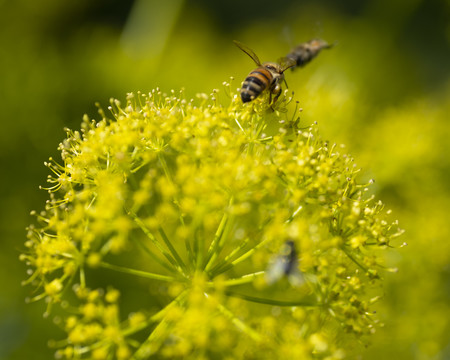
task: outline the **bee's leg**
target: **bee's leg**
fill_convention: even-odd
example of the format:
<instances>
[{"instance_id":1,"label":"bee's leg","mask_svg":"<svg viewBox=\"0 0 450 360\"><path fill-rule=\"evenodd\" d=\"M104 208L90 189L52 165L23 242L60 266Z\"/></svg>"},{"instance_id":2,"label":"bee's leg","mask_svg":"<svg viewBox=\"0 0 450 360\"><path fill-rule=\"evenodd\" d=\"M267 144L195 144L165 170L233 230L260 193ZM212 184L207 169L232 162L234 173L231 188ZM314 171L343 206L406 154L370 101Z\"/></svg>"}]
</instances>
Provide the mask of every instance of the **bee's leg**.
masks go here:
<instances>
[{"instance_id":1,"label":"bee's leg","mask_svg":"<svg viewBox=\"0 0 450 360\"><path fill-rule=\"evenodd\" d=\"M277 91L275 96L273 100L273 103L277 103L276 102L281 94L282 93L281 86Z\"/></svg>"},{"instance_id":2,"label":"bee's leg","mask_svg":"<svg viewBox=\"0 0 450 360\"><path fill-rule=\"evenodd\" d=\"M281 86L278 83L273 89L270 94L270 98L272 98L272 94L274 94L273 102L272 99L270 102L272 110L274 110L273 107L273 106L277 101L282 92Z\"/></svg>"}]
</instances>

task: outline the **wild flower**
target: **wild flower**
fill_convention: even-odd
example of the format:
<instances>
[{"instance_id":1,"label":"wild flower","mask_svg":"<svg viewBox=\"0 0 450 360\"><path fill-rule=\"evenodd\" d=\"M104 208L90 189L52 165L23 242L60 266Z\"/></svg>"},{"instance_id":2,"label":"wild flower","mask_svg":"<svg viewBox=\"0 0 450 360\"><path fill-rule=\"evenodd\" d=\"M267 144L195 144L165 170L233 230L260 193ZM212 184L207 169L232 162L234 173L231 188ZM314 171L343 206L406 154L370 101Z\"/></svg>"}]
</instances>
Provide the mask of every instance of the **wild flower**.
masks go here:
<instances>
[{"instance_id":1,"label":"wild flower","mask_svg":"<svg viewBox=\"0 0 450 360\"><path fill-rule=\"evenodd\" d=\"M360 184L357 179L359 169L343 147L320 139L317 124L300 129L297 107L293 115L285 109L293 99L285 92L272 110L264 97L244 105L228 82L223 88L187 101L182 92L166 94L157 89L148 94L128 94L125 106L117 100L111 100L111 118L100 108L101 121L84 118L80 131L67 130L67 137L60 145L61 161L50 160L46 164L52 173L48 180L49 199L43 212L35 213L38 223L29 227L27 249L21 257L29 267L29 278L24 283L35 285L36 293L30 300L46 299L48 316L55 306L61 307L54 319L65 334L65 339L53 341L58 359L146 359L153 355L159 358L210 359L343 359L357 340L375 331L378 321L373 311L373 303L382 295L381 282L384 270L382 253L401 232L380 201L366 194L370 184ZM266 281L270 267L287 241L296 252L285 256L303 277L294 287L285 275L270 282Z\"/></svg>"}]
</instances>

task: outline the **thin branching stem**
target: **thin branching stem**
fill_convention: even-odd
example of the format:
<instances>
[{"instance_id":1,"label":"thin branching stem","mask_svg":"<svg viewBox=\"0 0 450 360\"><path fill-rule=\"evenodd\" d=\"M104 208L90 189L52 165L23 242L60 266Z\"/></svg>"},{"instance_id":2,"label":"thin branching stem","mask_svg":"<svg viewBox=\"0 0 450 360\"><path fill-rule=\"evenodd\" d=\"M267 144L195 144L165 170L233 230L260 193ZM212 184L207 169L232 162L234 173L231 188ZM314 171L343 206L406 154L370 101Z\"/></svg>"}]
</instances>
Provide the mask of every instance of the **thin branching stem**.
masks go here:
<instances>
[{"instance_id":1,"label":"thin branching stem","mask_svg":"<svg viewBox=\"0 0 450 360\"><path fill-rule=\"evenodd\" d=\"M368 268L365 266L359 261L356 258L345 246L341 246L342 251L346 254L348 258L352 260L356 265L366 272L368 271Z\"/></svg>"},{"instance_id":2,"label":"thin branching stem","mask_svg":"<svg viewBox=\"0 0 450 360\"><path fill-rule=\"evenodd\" d=\"M230 265L233 260L242 249L245 248L248 243L250 239L246 238L221 261L216 264L210 271L209 273L212 274L218 272L219 274L222 267Z\"/></svg>"},{"instance_id":3,"label":"thin branching stem","mask_svg":"<svg viewBox=\"0 0 450 360\"><path fill-rule=\"evenodd\" d=\"M176 261L174 257L166 250L164 248L152 233L146 226L143 222L137 215L130 211L128 211L128 212L131 217L141 229L145 234L147 237L158 249L166 258L169 262L178 272L184 276L185 275L182 269L182 264Z\"/></svg>"},{"instance_id":4,"label":"thin branching stem","mask_svg":"<svg viewBox=\"0 0 450 360\"><path fill-rule=\"evenodd\" d=\"M302 299L298 300L279 300L267 298L266 297L262 298L239 293L231 290L226 290L226 295L233 297L235 297L251 302L269 305L285 307L288 306L314 307L321 306L321 304L316 303L312 301Z\"/></svg>"},{"instance_id":5,"label":"thin branching stem","mask_svg":"<svg viewBox=\"0 0 450 360\"><path fill-rule=\"evenodd\" d=\"M218 310L224 315L240 330L254 340L259 342L262 341L262 336L257 332L246 324L236 316L228 309L224 306L218 302L217 306Z\"/></svg>"},{"instance_id":6,"label":"thin branching stem","mask_svg":"<svg viewBox=\"0 0 450 360\"><path fill-rule=\"evenodd\" d=\"M172 243L168 238L163 229L160 225L158 229L158 230L164 242L168 248L173 257L177 260L178 264L184 269L186 269L186 265L185 264L178 253L174 247Z\"/></svg>"},{"instance_id":7,"label":"thin branching stem","mask_svg":"<svg viewBox=\"0 0 450 360\"><path fill-rule=\"evenodd\" d=\"M210 269L218 255L220 251L220 247L223 243L224 233L226 232L225 229L228 225L230 216L227 211L225 211L220 222L214 237L213 241L211 242L205 262L204 268L206 272ZM233 197L231 197L229 201L229 205L231 206L233 202Z\"/></svg>"},{"instance_id":8,"label":"thin branching stem","mask_svg":"<svg viewBox=\"0 0 450 360\"><path fill-rule=\"evenodd\" d=\"M102 261L99 265L100 267L128 274L151 279L163 281L172 282L176 280L174 277L165 275L157 274L125 267L120 266L112 264Z\"/></svg>"},{"instance_id":9,"label":"thin branching stem","mask_svg":"<svg viewBox=\"0 0 450 360\"><path fill-rule=\"evenodd\" d=\"M223 266L223 267L218 269L211 275L216 276L227 271L238 264L250 257L253 254L260 248L265 245L268 240L263 240L254 247L249 250L238 258L227 265Z\"/></svg>"},{"instance_id":10,"label":"thin branching stem","mask_svg":"<svg viewBox=\"0 0 450 360\"><path fill-rule=\"evenodd\" d=\"M230 279L223 281L223 285L228 286L234 286L241 285L253 282L255 279L265 274L265 271L261 271L257 272L243 275L237 278ZM209 281L208 285L213 285L214 283Z\"/></svg>"}]
</instances>

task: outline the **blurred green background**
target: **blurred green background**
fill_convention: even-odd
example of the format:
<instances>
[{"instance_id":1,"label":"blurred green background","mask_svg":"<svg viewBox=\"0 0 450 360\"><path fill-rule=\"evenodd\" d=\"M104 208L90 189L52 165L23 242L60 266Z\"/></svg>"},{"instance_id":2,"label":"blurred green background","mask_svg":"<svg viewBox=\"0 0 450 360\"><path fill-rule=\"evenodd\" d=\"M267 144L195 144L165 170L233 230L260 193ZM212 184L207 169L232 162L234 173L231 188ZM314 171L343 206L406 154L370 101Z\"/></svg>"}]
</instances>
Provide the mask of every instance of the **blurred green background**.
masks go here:
<instances>
[{"instance_id":1,"label":"blurred green background","mask_svg":"<svg viewBox=\"0 0 450 360\"><path fill-rule=\"evenodd\" d=\"M308 66L286 75L290 90L294 90L303 110L301 123L318 122L323 137L333 142L344 143L362 169L362 180L375 178L375 192L395 213L406 233L402 238L409 246L391 252L388 264L399 268L399 273L385 275L385 296L377 311L385 324L360 359L450 359L450 141L450 3L444 0L304 1L277 0L221 1L200 0L74 1L40 0L0 0L0 114L1 118L0 145L1 170L0 205L0 359L53 359L53 350L47 348L47 339L61 338L58 328L48 319L42 319L45 303L24 304L32 289L19 284L26 278L26 267L17 259L25 241L25 227L33 220L29 213L31 209L41 210L48 195L37 187L44 184L49 170L42 164L51 156L58 158L57 145L65 136L63 127L78 128L84 113L96 118L96 100L107 108L110 96L124 100L127 92L140 90L145 93L158 86L164 90L185 88L188 98L199 92L209 92L234 76L236 88L254 66L249 58L234 46L232 39L238 39L253 48L262 61L274 60L288 52L292 45L317 37L339 44L334 49L324 51Z\"/></svg>"}]
</instances>

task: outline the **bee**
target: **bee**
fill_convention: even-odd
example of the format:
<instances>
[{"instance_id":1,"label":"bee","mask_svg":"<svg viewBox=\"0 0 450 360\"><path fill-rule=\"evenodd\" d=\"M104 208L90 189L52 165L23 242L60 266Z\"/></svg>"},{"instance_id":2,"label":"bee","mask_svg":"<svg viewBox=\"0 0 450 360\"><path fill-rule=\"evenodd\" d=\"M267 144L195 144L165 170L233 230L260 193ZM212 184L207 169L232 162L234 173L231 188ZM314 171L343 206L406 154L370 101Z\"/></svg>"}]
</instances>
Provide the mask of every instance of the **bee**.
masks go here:
<instances>
[{"instance_id":1,"label":"bee","mask_svg":"<svg viewBox=\"0 0 450 360\"><path fill-rule=\"evenodd\" d=\"M334 46L334 44L329 44L325 41L320 39L314 39L307 42L299 44L299 45L292 49L290 53L285 57L295 62L295 64L292 68L293 71L297 67L301 67L305 65L313 59L319 54L322 49L328 49Z\"/></svg>"},{"instance_id":2,"label":"bee","mask_svg":"<svg viewBox=\"0 0 450 360\"><path fill-rule=\"evenodd\" d=\"M298 287L304 283L304 279L303 275L299 269L299 261L297 252L295 246L294 242L291 240L287 240L281 248L279 253L269 262L269 266L266 272L266 282L269 286L273 284L285 276L288 280L291 285L295 287Z\"/></svg>"},{"instance_id":3,"label":"bee","mask_svg":"<svg viewBox=\"0 0 450 360\"><path fill-rule=\"evenodd\" d=\"M250 72L244 81L240 92L241 98L243 103L249 102L255 99L267 88L270 93L270 98L269 103L272 103L272 95L274 95L273 103L275 103L281 93L281 82L285 82L284 75L284 71L291 67L296 66L295 59L285 57L280 59L279 62L267 62L261 63L256 54L249 48L245 45L237 41L234 41L235 45L237 46L252 59L259 67Z\"/></svg>"}]
</instances>

